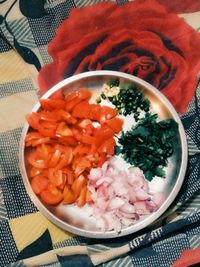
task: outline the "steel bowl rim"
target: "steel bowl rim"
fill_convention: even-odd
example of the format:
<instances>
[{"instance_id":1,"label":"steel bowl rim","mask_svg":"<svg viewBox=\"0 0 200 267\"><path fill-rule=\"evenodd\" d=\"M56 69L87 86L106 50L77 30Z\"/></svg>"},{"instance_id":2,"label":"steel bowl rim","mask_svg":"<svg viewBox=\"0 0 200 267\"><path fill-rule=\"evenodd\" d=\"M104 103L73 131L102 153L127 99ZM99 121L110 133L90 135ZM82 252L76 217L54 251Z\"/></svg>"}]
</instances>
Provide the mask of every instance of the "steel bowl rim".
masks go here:
<instances>
[{"instance_id":1,"label":"steel bowl rim","mask_svg":"<svg viewBox=\"0 0 200 267\"><path fill-rule=\"evenodd\" d=\"M110 238L115 238L133 233L145 228L155 222L169 207L175 199L182 186L186 172L188 159L188 151L187 140L183 125L180 119L178 114L173 106L167 98L157 89L152 85L145 81L137 77L130 74L125 73L116 71L111 71L102 70L98 71L93 71L81 73L65 79L55 85L46 92L40 99L45 99L51 96L55 92L60 89L64 86L68 85L73 82L80 80L84 78L88 78L96 76L112 76L127 79L142 86L143 86L159 97L166 105L170 111L173 117L179 126L179 132L181 144L182 155L182 159L180 168L178 176L173 188L171 192L162 206L157 211L153 213L143 220L141 221L139 225L133 225L127 228L123 229L121 233L117 233L114 230L106 232L105 233L101 231L97 232L92 232L88 230L81 230L78 228L62 221L61 219L57 217L48 210L34 193L30 184L29 179L27 175L24 160L24 151L25 147L24 143L24 139L27 133L29 126L27 122L24 125L21 135L19 147L19 164L23 182L25 186L26 190L30 197L33 202L40 212L48 218L52 222L60 227L65 230L78 235L91 238L101 238L105 239ZM32 109L31 112L37 111L41 107L38 101Z\"/></svg>"}]
</instances>

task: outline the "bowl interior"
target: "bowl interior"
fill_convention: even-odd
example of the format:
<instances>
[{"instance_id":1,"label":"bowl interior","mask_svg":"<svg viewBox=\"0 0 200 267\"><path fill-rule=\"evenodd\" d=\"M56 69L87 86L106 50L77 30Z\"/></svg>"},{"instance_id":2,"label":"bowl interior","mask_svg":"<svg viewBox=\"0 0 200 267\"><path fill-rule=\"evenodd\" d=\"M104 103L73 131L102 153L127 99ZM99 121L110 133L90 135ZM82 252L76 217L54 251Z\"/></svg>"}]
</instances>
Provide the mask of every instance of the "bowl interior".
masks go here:
<instances>
[{"instance_id":1,"label":"bowl interior","mask_svg":"<svg viewBox=\"0 0 200 267\"><path fill-rule=\"evenodd\" d=\"M172 118L179 124L179 130L173 145L175 147L173 156L169 159L169 163L166 169L166 178L153 180L150 184L153 189L164 192L167 197L166 200L158 210L150 215L142 217L133 225L123 229L119 234L114 231L102 232L96 226L95 220L88 216L87 207L83 209L80 209L72 205L63 205L62 203L57 206L50 206L45 204L36 196L32 190L27 173L29 172L29 167L26 160L26 156L31 150L24 147L24 139L29 129L29 125L26 123L23 129L20 147L20 167L22 176L26 189L32 200L39 210L50 220L57 225L66 230L76 234L88 237L101 238L110 238L122 236L135 232L142 229L150 224L163 214L173 201L179 191L184 179L187 163L187 146L185 133L181 122L178 115L173 107L167 99L156 89L145 81L131 75L119 72L111 71L95 71L93 72L83 73L64 80L49 90L42 98L46 99L59 90L63 90L65 94L83 87L92 91L94 97L101 89L103 84L112 81L118 77L120 81L120 87L126 85L137 85L138 87L150 101L153 112L157 113L160 120L168 118ZM40 104L38 102L31 111L36 111L40 108Z\"/></svg>"}]
</instances>

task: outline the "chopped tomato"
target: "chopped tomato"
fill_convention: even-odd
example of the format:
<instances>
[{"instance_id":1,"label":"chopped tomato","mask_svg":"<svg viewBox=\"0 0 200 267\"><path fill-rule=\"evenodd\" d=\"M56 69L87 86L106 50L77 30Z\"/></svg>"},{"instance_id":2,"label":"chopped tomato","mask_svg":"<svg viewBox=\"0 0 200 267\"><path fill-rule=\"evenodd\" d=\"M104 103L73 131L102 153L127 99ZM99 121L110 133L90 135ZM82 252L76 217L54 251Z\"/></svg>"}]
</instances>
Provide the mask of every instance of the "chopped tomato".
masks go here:
<instances>
[{"instance_id":1,"label":"chopped tomato","mask_svg":"<svg viewBox=\"0 0 200 267\"><path fill-rule=\"evenodd\" d=\"M27 155L27 160L29 164L37 168L42 169L47 167L44 159L39 158L37 157L37 153L35 152L33 152Z\"/></svg>"},{"instance_id":2,"label":"chopped tomato","mask_svg":"<svg viewBox=\"0 0 200 267\"><path fill-rule=\"evenodd\" d=\"M87 154L91 151L91 147L86 145L80 144L74 149L73 154L74 155L76 155L74 156L79 155Z\"/></svg>"},{"instance_id":3,"label":"chopped tomato","mask_svg":"<svg viewBox=\"0 0 200 267\"><path fill-rule=\"evenodd\" d=\"M40 122L40 128L48 129L51 130L55 131L57 126L57 122L56 124L55 121L47 121L43 120L41 121Z\"/></svg>"},{"instance_id":4,"label":"chopped tomato","mask_svg":"<svg viewBox=\"0 0 200 267\"><path fill-rule=\"evenodd\" d=\"M48 177L52 184L57 187L62 185L66 181L66 177L63 175L62 170L58 170L54 168L49 168L48 171Z\"/></svg>"},{"instance_id":5,"label":"chopped tomato","mask_svg":"<svg viewBox=\"0 0 200 267\"><path fill-rule=\"evenodd\" d=\"M79 207L83 207L86 203L86 197L87 191L87 187L86 186L82 188L79 196L76 201L77 206Z\"/></svg>"},{"instance_id":6,"label":"chopped tomato","mask_svg":"<svg viewBox=\"0 0 200 267\"><path fill-rule=\"evenodd\" d=\"M34 131L32 131L28 133L25 138L25 142L27 142L37 139L43 138L44 137L41 133Z\"/></svg>"},{"instance_id":7,"label":"chopped tomato","mask_svg":"<svg viewBox=\"0 0 200 267\"><path fill-rule=\"evenodd\" d=\"M47 164L48 168L52 168L56 166L59 161L61 157L61 152L58 150L54 150L56 151L52 154L50 156Z\"/></svg>"},{"instance_id":8,"label":"chopped tomato","mask_svg":"<svg viewBox=\"0 0 200 267\"><path fill-rule=\"evenodd\" d=\"M82 88L77 91L78 98L82 100L89 99L90 99L91 95L92 95L91 91L90 91L86 89Z\"/></svg>"},{"instance_id":9,"label":"chopped tomato","mask_svg":"<svg viewBox=\"0 0 200 267\"><path fill-rule=\"evenodd\" d=\"M47 137L55 138L56 136L56 134L55 129L50 129L42 127L42 126L41 124L38 128L38 131L43 135Z\"/></svg>"},{"instance_id":10,"label":"chopped tomato","mask_svg":"<svg viewBox=\"0 0 200 267\"><path fill-rule=\"evenodd\" d=\"M107 158L106 154L100 154L99 159L97 166L98 167L102 167L103 163L107 160Z\"/></svg>"},{"instance_id":11,"label":"chopped tomato","mask_svg":"<svg viewBox=\"0 0 200 267\"><path fill-rule=\"evenodd\" d=\"M71 204L75 202L76 200L76 196L71 189L68 189L70 188L66 186L65 185L63 194L64 198L63 203L66 204Z\"/></svg>"},{"instance_id":12,"label":"chopped tomato","mask_svg":"<svg viewBox=\"0 0 200 267\"><path fill-rule=\"evenodd\" d=\"M114 155L114 150L115 144L116 144L114 139L112 138L105 140L105 142L98 148L98 152L101 154L106 153L104 154Z\"/></svg>"},{"instance_id":13,"label":"chopped tomato","mask_svg":"<svg viewBox=\"0 0 200 267\"><path fill-rule=\"evenodd\" d=\"M90 111L88 115L90 119L95 121L99 121L100 119L101 106L98 104L90 104Z\"/></svg>"},{"instance_id":14,"label":"chopped tomato","mask_svg":"<svg viewBox=\"0 0 200 267\"><path fill-rule=\"evenodd\" d=\"M40 99L39 101L42 108L46 110L59 109L64 109L66 104L66 102L64 100L60 99L52 99L48 98L50 99Z\"/></svg>"},{"instance_id":15,"label":"chopped tomato","mask_svg":"<svg viewBox=\"0 0 200 267\"><path fill-rule=\"evenodd\" d=\"M78 176L82 173L89 168L90 168L91 164L90 164L89 160L83 157L75 157L74 161L73 159L73 163L72 167L76 176Z\"/></svg>"},{"instance_id":16,"label":"chopped tomato","mask_svg":"<svg viewBox=\"0 0 200 267\"><path fill-rule=\"evenodd\" d=\"M73 147L76 146L78 145L76 144L78 144L76 139L72 136L60 136L58 139L58 140L61 144L73 146Z\"/></svg>"},{"instance_id":17,"label":"chopped tomato","mask_svg":"<svg viewBox=\"0 0 200 267\"><path fill-rule=\"evenodd\" d=\"M116 133L119 133L122 129L123 124L123 120L117 117L115 117L111 119L106 121L105 123Z\"/></svg>"},{"instance_id":18,"label":"chopped tomato","mask_svg":"<svg viewBox=\"0 0 200 267\"><path fill-rule=\"evenodd\" d=\"M85 133L89 135L93 135L95 130L95 128L92 124L88 124L85 129Z\"/></svg>"},{"instance_id":19,"label":"chopped tomato","mask_svg":"<svg viewBox=\"0 0 200 267\"><path fill-rule=\"evenodd\" d=\"M31 181L31 185L33 190L35 194L40 194L43 190L47 188L49 182L47 178L41 175L36 175L38 176L33 177Z\"/></svg>"},{"instance_id":20,"label":"chopped tomato","mask_svg":"<svg viewBox=\"0 0 200 267\"><path fill-rule=\"evenodd\" d=\"M77 141L81 141L82 140L82 136L81 132L77 129L75 128L71 128L73 135L73 136Z\"/></svg>"},{"instance_id":21,"label":"chopped tomato","mask_svg":"<svg viewBox=\"0 0 200 267\"><path fill-rule=\"evenodd\" d=\"M58 122L62 120L62 118L55 110L49 111L43 110L38 113L40 116L40 120L48 121L50 122L54 122L52 123Z\"/></svg>"},{"instance_id":22,"label":"chopped tomato","mask_svg":"<svg viewBox=\"0 0 200 267\"><path fill-rule=\"evenodd\" d=\"M81 101L82 100L77 97L76 97L71 100L67 102L66 103L65 109L69 112L72 111L72 110L77 104L81 102Z\"/></svg>"},{"instance_id":23,"label":"chopped tomato","mask_svg":"<svg viewBox=\"0 0 200 267\"><path fill-rule=\"evenodd\" d=\"M91 193L87 188L86 197L86 203L91 203L93 201L92 198Z\"/></svg>"},{"instance_id":24,"label":"chopped tomato","mask_svg":"<svg viewBox=\"0 0 200 267\"><path fill-rule=\"evenodd\" d=\"M47 188L40 193L40 196L42 200L43 201L47 204L53 205L57 205L59 203L63 200L63 195L62 191L57 188L52 184L50 183Z\"/></svg>"},{"instance_id":25,"label":"chopped tomato","mask_svg":"<svg viewBox=\"0 0 200 267\"><path fill-rule=\"evenodd\" d=\"M89 126L92 126L92 121L89 119L84 119L80 120L80 122L78 124L78 125L81 129L85 129Z\"/></svg>"},{"instance_id":26,"label":"chopped tomato","mask_svg":"<svg viewBox=\"0 0 200 267\"><path fill-rule=\"evenodd\" d=\"M42 173L42 169L41 168L37 168L33 166L30 168L29 175L31 178Z\"/></svg>"},{"instance_id":27,"label":"chopped tomato","mask_svg":"<svg viewBox=\"0 0 200 267\"><path fill-rule=\"evenodd\" d=\"M77 197L79 196L81 191L83 187L85 187L87 183L86 178L82 175L80 175L73 183L71 187L72 190L76 196Z\"/></svg>"},{"instance_id":28,"label":"chopped tomato","mask_svg":"<svg viewBox=\"0 0 200 267\"><path fill-rule=\"evenodd\" d=\"M72 130L69 128L65 122L60 122L58 125L57 129L56 130L56 136L73 136Z\"/></svg>"},{"instance_id":29,"label":"chopped tomato","mask_svg":"<svg viewBox=\"0 0 200 267\"><path fill-rule=\"evenodd\" d=\"M104 141L114 136L114 132L108 125L104 124L100 126L101 127L96 128L95 135L96 138L95 143L97 146L101 145Z\"/></svg>"},{"instance_id":30,"label":"chopped tomato","mask_svg":"<svg viewBox=\"0 0 200 267\"><path fill-rule=\"evenodd\" d=\"M37 156L43 159L47 158L53 151L52 147L46 144L42 143L42 144L37 146L36 148Z\"/></svg>"},{"instance_id":31,"label":"chopped tomato","mask_svg":"<svg viewBox=\"0 0 200 267\"><path fill-rule=\"evenodd\" d=\"M107 106L102 106L100 112L100 121L101 123L107 121L105 120L109 120L116 116L117 116L118 113L117 110Z\"/></svg>"},{"instance_id":32,"label":"chopped tomato","mask_svg":"<svg viewBox=\"0 0 200 267\"><path fill-rule=\"evenodd\" d=\"M72 116L73 116L77 118L89 118L90 106L89 102L87 101L82 101L80 102L76 105L74 107L72 111Z\"/></svg>"},{"instance_id":33,"label":"chopped tomato","mask_svg":"<svg viewBox=\"0 0 200 267\"><path fill-rule=\"evenodd\" d=\"M89 144L90 145L95 143L96 139L94 136L86 135L88 134L83 134L81 139L82 143L87 144Z\"/></svg>"},{"instance_id":34,"label":"chopped tomato","mask_svg":"<svg viewBox=\"0 0 200 267\"><path fill-rule=\"evenodd\" d=\"M71 91L73 92L69 92L65 97L65 102L67 103L76 98L77 98L77 91Z\"/></svg>"},{"instance_id":35,"label":"chopped tomato","mask_svg":"<svg viewBox=\"0 0 200 267\"><path fill-rule=\"evenodd\" d=\"M73 171L65 167L66 168L62 168L64 169L62 170L64 174L66 174L67 183L68 185L72 185L74 181L75 177L74 176Z\"/></svg>"},{"instance_id":36,"label":"chopped tomato","mask_svg":"<svg viewBox=\"0 0 200 267\"><path fill-rule=\"evenodd\" d=\"M73 117L70 113L62 109L58 110L58 112L62 117L64 120L70 124L76 124L77 123L77 119Z\"/></svg>"},{"instance_id":37,"label":"chopped tomato","mask_svg":"<svg viewBox=\"0 0 200 267\"><path fill-rule=\"evenodd\" d=\"M73 159L73 152L71 147L66 147L64 154L63 153L60 157L60 160L55 167L57 168L55 169L62 169L62 168L67 166L67 165L71 164L71 163Z\"/></svg>"},{"instance_id":38,"label":"chopped tomato","mask_svg":"<svg viewBox=\"0 0 200 267\"><path fill-rule=\"evenodd\" d=\"M62 201L67 204L74 203L80 207L86 203L92 201L91 194L87 188L87 180L85 177L89 172L91 168L101 167L106 160L108 155L113 155L115 143L114 135L120 131L122 127L123 121L116 117L117 111L112 108L104 106L102 107L98 104L90 104L89 101L92 93L88 90L84 88L70 93L65 97L61 91L54 98L44 99L40 100L41 107L38 111L26 116L32 130L27 134L24 145L32 147L27 154L27 162L29 165L29 174L36 194L39 194L42 200L46 203L52 205L56 205ZM38 177L42 177L40 183Z\"/></svg>"},{"instance_id":39,"label":"chopped tomato","mask_svg":"<svg viewBox=\"0 0 200 267\"><path fill-rule=\"evenodd\" d=\"M26 115L26 119L30 126L34 129L38 129L40 126L39 119L40 121L40 115L38 114L39 113L33 112L30 114Z\"/></svg>"},{"instance_id":40,"label":"chopped tomato","mask_svg":"<svg viewBox=\"0 0 200 267\"><path fill-rule=\"evenodd\" d=\"M37 139L27 142L26 141L26 146L30 146L35 147L42 144L50 143L51 141L50 137L42 137L44 138L40 138L36 140Z\"/></svg>"}]
</instances>

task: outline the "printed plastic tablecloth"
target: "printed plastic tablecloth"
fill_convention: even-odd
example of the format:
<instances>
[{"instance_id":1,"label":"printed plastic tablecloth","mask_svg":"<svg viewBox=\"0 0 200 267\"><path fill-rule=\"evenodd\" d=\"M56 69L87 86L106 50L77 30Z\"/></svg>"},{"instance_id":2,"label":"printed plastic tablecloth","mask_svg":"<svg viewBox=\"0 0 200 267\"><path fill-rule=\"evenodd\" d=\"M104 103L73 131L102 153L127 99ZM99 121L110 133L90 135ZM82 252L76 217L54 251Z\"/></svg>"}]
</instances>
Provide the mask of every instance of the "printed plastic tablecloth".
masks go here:
<instances>
[{"instance_id":1,"label":"printed plastic tablecloth","mask_svg":"<svg viewBox=\"0 0 200 267\"><path fill-rule=\"evenodd\" d=\"M198 81L200 66L200 10L200 0L175 1L157 0L114 1L70 0L0 0L0 7L0 266L35 266L49 264L48 266L146 266L189 266L200 262L200 150L200 85ZM26 192L19 169L19 142L25 118L41 95L53 85L63 79L81 72L100 70L117 70L135 75L151 83L166 95L179 113L187 135L189 154L188 167L184 182L180 192L168 211L155 223L146 229L125 237L103 240L85 238L71 234L54 225L37 210Z\"/></svg>"}]
</instances>

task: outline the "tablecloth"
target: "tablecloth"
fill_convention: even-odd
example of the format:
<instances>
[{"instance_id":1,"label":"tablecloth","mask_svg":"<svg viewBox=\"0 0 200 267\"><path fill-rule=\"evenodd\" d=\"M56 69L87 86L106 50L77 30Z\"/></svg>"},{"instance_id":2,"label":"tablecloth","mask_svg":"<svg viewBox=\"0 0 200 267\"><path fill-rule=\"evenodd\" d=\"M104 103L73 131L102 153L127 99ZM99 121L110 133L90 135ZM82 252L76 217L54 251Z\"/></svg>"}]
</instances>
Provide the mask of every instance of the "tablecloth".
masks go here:
<instances>
[{"instance_id":1,"label":"tablecloth","mask_svg":"<svg viewBox=\"0 0 200 267\"><path fill-rule=\"evenodd\" d=\"M37 266L48 262L50 266L139 266L189 266L200 262L199 250L200 244L200 117L200 85L198 81L200 65L200 1L196 0L187 1L143 0L128 1L124 0L110 1L84 0L28 0L1 0L0 5L0 266ZM179 113L186 132L189 151L188 168L182 188L169 210L153 224L146 229L125 237L103 240L84 238L67 232L53 224L39 212L30 199L25 189L19 169L19 142L26 115L44 92L57 82L77 73L98 69L120 70L140 77L154 85L166 95ZM38 258L30 258L37 255L43 255ZM63 253L60 248L66 248Z\"/></svg>"}]
</instances>

